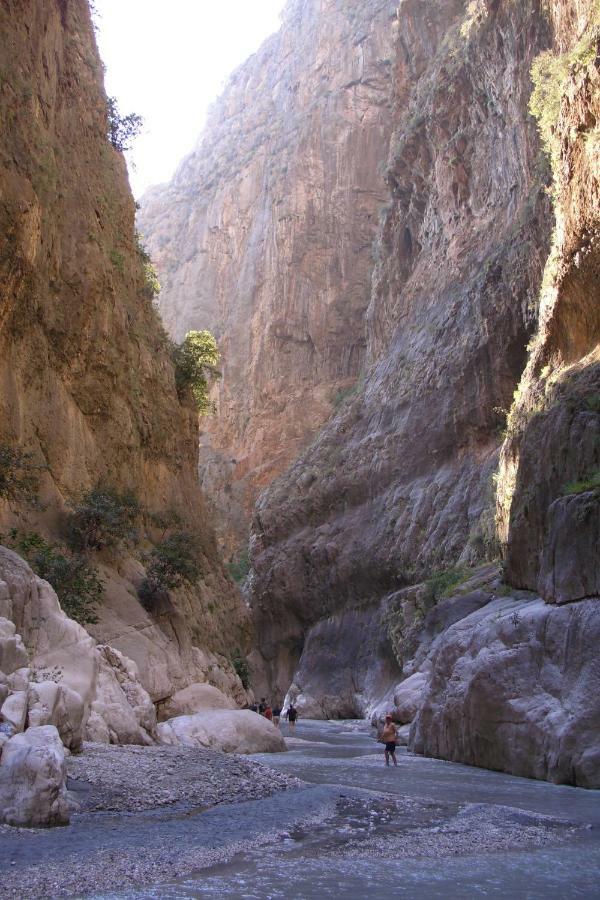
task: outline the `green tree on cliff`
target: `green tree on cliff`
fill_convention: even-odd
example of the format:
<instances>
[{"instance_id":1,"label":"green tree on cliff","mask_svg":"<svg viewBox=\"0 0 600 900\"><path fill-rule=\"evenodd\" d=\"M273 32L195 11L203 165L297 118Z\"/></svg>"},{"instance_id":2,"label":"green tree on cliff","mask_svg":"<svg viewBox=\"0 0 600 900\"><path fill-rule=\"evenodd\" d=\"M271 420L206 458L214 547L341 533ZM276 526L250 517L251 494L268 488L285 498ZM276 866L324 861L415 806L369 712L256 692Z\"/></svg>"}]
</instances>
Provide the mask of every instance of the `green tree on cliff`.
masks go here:
<instances>
[{"instance_id":1,"label":"green tree on cliff","mask_svg":"<svg viewBox=\"0 0 600 900\"><path fill-rule=\"evenodd\" d=\"M205 415L214 411L214 404L209 398L210 382L221 375L217 367L220 355L215 337L207 330L188 332L182 344L174 346L172 353L172 357L175 367L175 377L177 390L181 399L190 388L200 414Z\"/></svg>"}]
</instances>

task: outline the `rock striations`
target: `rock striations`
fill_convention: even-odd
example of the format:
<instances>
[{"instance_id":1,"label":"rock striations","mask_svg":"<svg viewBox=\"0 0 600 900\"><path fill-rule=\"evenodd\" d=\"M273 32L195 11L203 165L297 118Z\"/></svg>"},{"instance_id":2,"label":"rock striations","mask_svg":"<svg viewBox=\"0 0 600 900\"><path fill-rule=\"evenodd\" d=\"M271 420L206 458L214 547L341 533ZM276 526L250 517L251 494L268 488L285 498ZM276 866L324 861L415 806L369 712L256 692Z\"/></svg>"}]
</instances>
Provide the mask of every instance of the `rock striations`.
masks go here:
<instances>
[{"instance_id":1,"label":"rock striations","mask_svg":"<svg viewBox=\"0 0 600 900\"><path fill-rule=\"evenodd\" d=\"M244 651L248 634L247 613L241 598L224 571L197 477L197 414L187 399L178 396L168 340L153 304L147 257L135 236L134 207L122 154L107 137L109 114L87 0L48 0L7 1L0 10L0 542L24 540L31 546L66 540L67 510L97 486L137 498L141 526L116 548L85 547L82 560L95 566L104 588L96 622L84 628L65 615L53 590L12 551L0 548L0 746L0 819L13 824L52 824L66 821L64 748L78 752L84 737L99 742L151 744L156 740L156 705L195 684L207 682L226 695L225 705L246 701L245 690L228 657ZM164 608L145 610L137 599L145 563L171 522L177 522L195 547L200 575L195 584L173 591ZM15 467L26 485L20 494L14 487ZM21 471L13 460L27 460ZM32 473L40 478L34 493Z\"/></svg>"},{"instance_id":2,"label":"rock striations","mask_svg":"<svg viewBox=\"0 0 600 900\"><path fill-rule=\"evenodd\" d=\"M243 644L247 631L243 604L222 569L204 502L197 485L197 418L190 404L178 400L166 336L155 311L134 226L135 205L130 192L123 155L107 140L107 110L101 70L87 0L5 3L0 10L0 430L0 444L29 451L41 474L41 505L34 511L0 501L0 524L60 537L63 530L65 503L77 501L83 492L102 484L134 493L148 517L169 514L197 536L202 574L198 589L181 594L175 615L158 621L143 610L135 595L144 571L138 559L102 557L98 562L105 585L105 598L94 636L136 660L152 700L161 700L195 680L210 664L197 656L201 649L226 654Z\"/></svg>"},{"instance_id":3,"label":"rock striations","mask_svg":"<svg viewBox=\"0 0 600 900\"><path fill-rule=\"evenodd\" d=\"M289 688L304 712L321 716L379 714L388 703L411 728L409 745L418 751L553 780L600 787L598 676L594 647L598 627L600 494L598 342L599 165L598 148L600 19L594 0L456 0L349 3L296 0L288 4L281 31L237 72L214 110L196 153L183 163L173 182L145 197L141 219L165 282L161 309L171 331L180 338L189 327L215 326L225 355L219 417L206 429L203 472L228 516L219 527L229 548L240 543L248 511L260 487L252 522L249 591L256 626L255 683L282 696ZM505 574L484 563L505 555Z\"/></svg>"},{"instance_id":4,"label":"rock striations","mask_svg":"<svg viewBox=\"0 0 600 900\"><path fill-rule=\"evenodd\" d=\"M392 0L292 0L285 9L281 30L235 73L213 108L196 151L182 163L171 184L151 190L142 200L138 224L159 270L161 284L160 309L169 332L178 340L190 329L210 328L216 333L223 356L222 377L218 387L219 418L206 422L201 455L201 476L214 505L219 534L230 551L246 545L251 511L259 490L285 469L330 415L346 391L353 389L365 364L365 313L369 302L372 245L386 192L382 173L391 129L390 84L394 55L396 1Z\"/></svg>"}]
</instances>

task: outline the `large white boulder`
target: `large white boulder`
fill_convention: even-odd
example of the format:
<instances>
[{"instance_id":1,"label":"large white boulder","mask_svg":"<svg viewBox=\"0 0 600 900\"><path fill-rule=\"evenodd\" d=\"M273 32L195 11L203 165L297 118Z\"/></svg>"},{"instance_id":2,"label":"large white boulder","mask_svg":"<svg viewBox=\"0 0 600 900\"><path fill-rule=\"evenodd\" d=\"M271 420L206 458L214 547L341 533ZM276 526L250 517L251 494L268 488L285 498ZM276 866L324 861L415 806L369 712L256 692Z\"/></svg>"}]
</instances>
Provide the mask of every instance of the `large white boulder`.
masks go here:
<instances>
[{"instance_id":1,"label":"large white boulder","mask_svg":"<svg viewBox=\"0 0 600 900\"><path fill-rule=\"evenodd\" d=\"M452 626L435 642L431 655L431 674L426 695L412 726L409 747L418 753L555 782L600 789L600 605L597 599L584 600L559 607L545 604L542 599L526 596L521 599L499 598Z\"/></svg>"},{"instance_id":2,"label":"large white boulder","mask_svg":"<svg viewBox=\"0 0 600 900\"><path fill-rule=\"evenodd\" d=\"M24 729L23 698L14 695L29 691L28 678L41 679L40 684L55 680L60 688L32 686L34 694L29 705L31 725L55 724L68 747L76 750L80 746L82 725L86 739L117 743L151 744L157 717L151 699L140 683L135 664L112 647L99 646L83 627L65 615L54 591L48 583L36 577L26 562L12 551L0 546L0 651L3 647L6 669L0 668L8 677L0 682L0 700L7 705L7 718L19 731ZM24 643L31 650L29 659Z\"/></svg>"},{"instance_id":3,"label":"large white boulder","mask_svg":"<svg viewBox=\"0 0 600 900\"><path fill-rule=\"evenodd\" d=\"M81 696L67 686L51 681L45 681L38 683L31 683L29 692L28 725L32 727L51 725L56 727L64 745L73 752L78 752L82 745L82 730L84 710L84 705Z\"/></svg>"},{"instance_id":4,"label":"large white boulder","mask_svg":"<svg viewBox=\"0 0 600 900\"><path fill-rule=\"evenodd\" d=\"M3 703L0 713L4 720L10 724L15 732L22 732L25 728L27 719L28 703L28 691L17 691L10 694Z\"/></svg>"},{"instance_id":5,"label":"large white boulder","mask_svg":"<svg viewBox=\"0 0 600 900\"><path fill-rule=\"evenodd\" d=\"M14 736L4 743L0 760L0 821L13 826L30 827L67 824L69 820L69 807L67 798L65 752L57 729L50 726L29 728L26 732Z\"/></svg>"},{"instance_id":6,"label":"large white boulder","mask_svg":"<svg viewBox=\"0 0 600 900\"><path fill-rule=\"evenodd\" d=\"M249 710L220 710L203 712L193 715L176 717L158 725L159 740L163 743L184 746L201 746L226 752L245 754L265 752L280 752L286 749L284 741L278 729L267 719Z\"/></svg>"},{"instance_id":7,"label":"large white boulder","mask_svg":"<svg viewBox=\"0 0 600 900\"><path fill-rule=\"evenodd\" d=\"M159 710L159 719L164 720L184 715L191 715L202 711L211 710L236 709L237 707L234 701L217 688L207 683L195 683L177 692L161 704Z\"/></svg>"}]
</instances>

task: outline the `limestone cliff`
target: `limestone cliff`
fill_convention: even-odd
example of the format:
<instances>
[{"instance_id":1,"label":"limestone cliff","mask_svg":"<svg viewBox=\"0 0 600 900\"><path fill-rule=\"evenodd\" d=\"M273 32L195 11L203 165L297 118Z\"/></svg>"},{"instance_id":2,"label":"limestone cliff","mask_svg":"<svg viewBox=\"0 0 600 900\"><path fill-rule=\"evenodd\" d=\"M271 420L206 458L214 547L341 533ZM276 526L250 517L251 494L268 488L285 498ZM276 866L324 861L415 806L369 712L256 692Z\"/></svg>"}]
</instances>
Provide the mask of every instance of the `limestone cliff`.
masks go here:
<instances>
[{"instance_id":1,"label":"limestone cliff","mask_svg":"<svg viewBox=\"0 0 600 900\"><path fill-rule=\"evenodd\" d=\"M204 484L215 503L221 536L230 550L246 544L251 509L259 491L289 464L330 415L344 393L353 388L364 366L366 340L364 316L370 297L371 247L386 194L381 168L387 153L391 123L389 92L394 53L396 0L292 0L286 8L281 29L235 73L211 111L196 151L182 163L171 184L151 190L142 200L138 223L158 269L162 286L160 309L169 332L180 340L189 329L210 327L216 334L223 354L223 376L218 387L218 418L203 423L201 470Z\"/></svg>"},{"instance_id":2,"label":"limestone cliff","mask_svg":"<svg viewBox=\"0 0 600 900\"><path fill-rule=\"evenodd\" d=\"M376 247L377 259L367 323L369 369L362 390L348 401L286 474L260 496L252 535L253 597L261 646L271 682L279 691L287 688L307 628L320 618L352 605L378 604L382 598L427 574L459 562L469 564L493 552L493 474L497 465L503 418L526 361L526 345L536 325L537 299L552 228L552 215L544 187L549 178L534 123L528 113L531 63L550 41L550 26L539 2L465 4L460 0L429 4L407 0L399 6L393 85L395 127L386 174L390 197Z\"/></svg>"},{"instance_id":3,"label":"limestone cliff","mask_svg":"<svg viewBox=\"0 0 600 900\"><path fill-rule=\"evenodd\" d=\"M134 492L149 515L171 509L196 534L201 548L202 579L197 589L181 595L174 615L150 618L137 601L135 587L143 573L141 563L128 558L99 560L106 583L105 599L94 634L138 660L145 683L156 701L201 676L200 648L227 653L244 640L244 609L222 568L196 477L197 418L192 408L179 402L165 336L153 306L134 230L135 209L122 156L107 139L107 110L100 64L86 0L15 1L8 0L0 8L0 443L29 451L42 470L41 498L46 510L34 512L1 504L0 523L39 530L52 537L60 533L65 504L100 482Z\"/></svg>"},{"instance_id":4,"label":"limestone cliff","mask_svg":"<svg viewBox=\"0 0 600 900\"><path fill-rule=\"evenodd\" d=\"M552 252L547 263L542 294L540 327L510 415L507 440L503 448L498 497L501 531L506 547L508 577L514 584L538 592L549 603L562 603L600 595L600 567L598 557L600 526L600 138L600 8L594 2L567 3L553 3L554 51L539 73L540 116L553 162L555 208L557 216Z\"/></svg>"}]
</instances>

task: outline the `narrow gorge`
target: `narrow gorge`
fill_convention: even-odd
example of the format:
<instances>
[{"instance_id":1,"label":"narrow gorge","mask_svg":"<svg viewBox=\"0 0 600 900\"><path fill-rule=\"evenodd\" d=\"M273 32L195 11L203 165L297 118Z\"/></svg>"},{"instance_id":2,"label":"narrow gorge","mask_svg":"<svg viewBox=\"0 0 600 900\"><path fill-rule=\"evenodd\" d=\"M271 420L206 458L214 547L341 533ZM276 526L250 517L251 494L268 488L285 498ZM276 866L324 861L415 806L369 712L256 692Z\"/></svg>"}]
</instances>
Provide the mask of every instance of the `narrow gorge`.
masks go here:
<instances>
[{"instance_id":1,"label":"narrow gorge","mask_svg":"<svg viewBox=\"0 0 600 900\"><path fill-rule=\"evenodd\" d=\"M598 10L593 3L404 2L397 4L296 2L287 5L281 31L238 71L215 106L195 152L182 163L172 182L143 198L139 221L164 283L159 305L168 328L180 339L188 328L214 328L225 356L216 417L203 428L200 473L216 507L221 544L227 553L239 552L251 504L250 573L245 585L255 627L254 678L259 691L291 696L308 717L364 716L391 705L412 728L408 744L422 752L534 776L598 785L598 710L595 706L598 573L598 393L596 376L598 276ZM303 48L290 61L290 42Z\"/></svg>"},{"instance_id":2,"label":"narrow gorge","mask_svg":"<svg viewBox=\"0 0 600 900\"><path fill-rule=\"evenodd\" d=\"M261 696L312 721L393 717L407 753L564 785L600 789L600 5L591 0L287 0L278 31L233 73L211 109L195 148L170 180L133 201L123 152L130 123L107 98L88 0L0 0L0 828L67 823L80 803L84 813L149 810L193 798L197 808L262 799L300 785L285 768L269 771L216 753L266 753L286 749L281 731L250 708ZM196 364L186 334L207 331L214 335L220 360ZM114 785L111 758L131 767L133 807ZM136 883L158 877L149 856ZM34 879L29 896L53 896ZM146 799L138 765L154 785Z\"/></svg>"}]
</instances>

